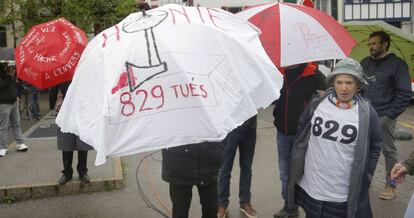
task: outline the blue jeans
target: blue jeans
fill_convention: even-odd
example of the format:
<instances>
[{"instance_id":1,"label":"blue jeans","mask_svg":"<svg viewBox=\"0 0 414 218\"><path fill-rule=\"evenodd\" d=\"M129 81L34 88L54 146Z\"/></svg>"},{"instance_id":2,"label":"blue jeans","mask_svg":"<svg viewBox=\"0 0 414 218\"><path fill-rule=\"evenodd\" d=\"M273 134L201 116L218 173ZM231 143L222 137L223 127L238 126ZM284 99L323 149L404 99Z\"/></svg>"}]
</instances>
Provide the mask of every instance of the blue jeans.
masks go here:
<instances>
[{"instance_id":1,"label":"blue jeans","mask_svg":"<svg viewBox=\"0 0 414 218\"><path fill-rule=\"evenodd\" d=\"M255 148L256 138L256 128L250 127L245 127L241 126L229 133L225 141L227 147L225 153L223 163L219 171L219 184L218 189L219 195L218 197L219 205L226 207L228 207L229 203L230 191L230 183L231 173L236 152L239 147L239 163L240 167L239 190L239 204L250 202L251 196L250 187L251 189L252 169L252 165Z\"/></svg>"},{"instance_id":2,"label":"blue jeans","mask_svg":"<svg viewBox=\"0 0 414 218\"><path fill-rule=\"evenodd\" d=\"M293 147L294 139L294 135L286 135L283 133L279 131L277 131L277 148L278 152L279 170L280 179L282 184L282 196L285 201L286 201L287 193L288 180L289 178L290 164L291 148Z\"/></svg>"}]
</instances>

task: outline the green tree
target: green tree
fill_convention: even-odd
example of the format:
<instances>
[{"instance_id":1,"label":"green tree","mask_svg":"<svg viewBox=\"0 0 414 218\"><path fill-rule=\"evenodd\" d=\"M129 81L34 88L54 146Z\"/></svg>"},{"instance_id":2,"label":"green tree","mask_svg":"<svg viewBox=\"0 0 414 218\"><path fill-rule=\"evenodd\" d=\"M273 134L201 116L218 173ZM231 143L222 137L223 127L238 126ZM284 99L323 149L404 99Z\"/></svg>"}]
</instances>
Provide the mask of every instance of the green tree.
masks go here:
<instances>
[{"instance_id":1,"label":"green tree","mask_svg":"<svg viewBox=\"0 0 414 218\"><path fill-rule=\"evenodd\" d=\"M21 0L4 0L0 1L0 25L11 25L12 29L13 40L14 47L16 47L17 41L17 39L16 35L18 30L16 28L16 21L20 20L20 14L16 12L18 8L20 1Z\"/></svg>"},{"instance_id":2,"label":"green tree","mask_svg":"<svg viewBox=\"0 0 414 218\"><path fill-rule=\"evenodd\" d=\"M129 14L134 12L137 10L135 6L136 2L135 0L66 0L62 9L62 15L87 32L97 34L103 30L115 24L120 21L124 18Z\"/></svg>"},{"instance_id":3,"label":"green tree","mask_svg":"<svg viewBox=\"0 0 414 218\"><path fill-rule=\"evenodd\" d=\"M88 33L92 33L96 34L120 21L129 14L136 11L136 0L0 0L0 25L12 25L14 34L20 31L22 37L32 26L58 18L63 16ZM16 29L16 23L21 23L21 29Z\"/></svg>"}]
</instances>

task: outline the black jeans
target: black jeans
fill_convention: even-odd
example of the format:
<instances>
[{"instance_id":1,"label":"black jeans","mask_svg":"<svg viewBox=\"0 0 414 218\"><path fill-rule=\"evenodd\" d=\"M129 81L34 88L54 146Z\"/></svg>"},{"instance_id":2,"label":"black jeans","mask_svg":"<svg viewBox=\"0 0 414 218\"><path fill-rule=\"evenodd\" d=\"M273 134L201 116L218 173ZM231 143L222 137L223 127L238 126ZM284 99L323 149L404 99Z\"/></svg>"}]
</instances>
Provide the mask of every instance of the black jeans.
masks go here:
<instances>
[{"instance_id":1,"label":"black jeans","mask_svg":"<svg viewBox=\"0 0 414 218\"><path fill-rule=\"evenodd\" d=\"M73 159L73 151L63 151L62 153L63 161L64 170L61 172L67 176L71 177L73 173L72 165ZM78 151L78 159L77 170L80 176L86 175L88 170L87 167L87 155L88 151Z\"/></svg>"},{"instance_id":2,"label":"black jeans","mask_svg":"<svg viewBox=\"0 0 414 218\"><path fill-rule=\"evenodd\" d=\"M179 185L170 183L170 196L172 203L173 208L172 209L172 218L188 218L188 214L191 203L192 195L192 191L193 185ZM218 202L217 180L206 185L197 185L200 201L202 208L202 218L217 218Z\"/></svg>"}]
</instances>

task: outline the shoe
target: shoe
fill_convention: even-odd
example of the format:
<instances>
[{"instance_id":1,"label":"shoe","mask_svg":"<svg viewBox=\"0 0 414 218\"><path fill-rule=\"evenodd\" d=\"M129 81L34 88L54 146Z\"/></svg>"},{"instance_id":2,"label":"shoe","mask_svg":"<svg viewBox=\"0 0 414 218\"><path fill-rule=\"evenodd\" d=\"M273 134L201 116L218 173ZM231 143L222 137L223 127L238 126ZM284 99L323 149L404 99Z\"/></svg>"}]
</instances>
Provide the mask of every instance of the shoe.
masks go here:
<instances>
[{"instance_id":1,"label":"shoe","mask_svg":"<svg viewBox=\"0 0 414 218\"><path fill-rule=\"evenodd\" d=\"M227 216L228 209L226 207L219 205L218 210L217 217L220 218L226 218Z\"/></svg>"},{"instance_id":2,"label":"shoe","mask_svg":"<svg viewBox=\"0 0 414 218\"><path fill-rule=\"evenodd\" d=\"M80 175L79 178L81 182L86 183L90 183L90 177L86 174L82 175Z\"/></svg>"},{"instance_id":3,"label":"shoe","mask_svg":"<svg viewBox=\"0 0 414 218\"><path fill-rule=\"evenodd\" d=\"M6 156L7 153L7 149L5 148L1 149L0 150L0 157L2 157Z\"/></svg>"},{"instance_id":4,"label":"shoe","mask_svg":"<svg viewBox=\"0 0 414 218\"><path fill-rule=\"evenodd\" d=\"M24 143L22 144L17 144L16 146L16 150L20 152L26 152L28 149L28 145L27 147Z\"/></svg>"},{"instance_id":5,"label":"shoe","mask_svg":"<svg viewBox=\"0 0 414 218\"><path fill-rule=\"evenodd\" d=\"M71 180L72 180L72 176L68 176L64 174L63 174L61 178L58 180L58 184L60 185L64 185L65 184Z\"/></svg>"},{"instance_id":6,"label":"shoe","mask_svg":"<svg viewBox=\"0 0 414 218\"><path fill-rule=\"evenodd\" d=\"M379 197L381 198L379 199L387 200L391 200L395 198L396 197L395 188L389 185L386 185L384 189L384 190Z\"/></svg>"},{"instance_id":7,"label":"shoe","mask_svg":"<svg viewBox=\"0 0 414 218\"><path fill-rule=\"evenodd\" d=\"M284 208L283 208L272 217L276 218L286 218L295 217L299 216L298 208L296 207L295 209L291 210L287 210Z\"/></svg>"},{"instance_id":8,"label":"shoe","mask_svg":"<svg viewBox=\"0 0 414 218\"><path fill-rule=\"evenodd\" d=\"M256 218L258 217L257 213L253 207L252 206L250 202L248 203L246 203L240 204L240 211L244 213L248 218Z\"/></svg>"}]
</instances>

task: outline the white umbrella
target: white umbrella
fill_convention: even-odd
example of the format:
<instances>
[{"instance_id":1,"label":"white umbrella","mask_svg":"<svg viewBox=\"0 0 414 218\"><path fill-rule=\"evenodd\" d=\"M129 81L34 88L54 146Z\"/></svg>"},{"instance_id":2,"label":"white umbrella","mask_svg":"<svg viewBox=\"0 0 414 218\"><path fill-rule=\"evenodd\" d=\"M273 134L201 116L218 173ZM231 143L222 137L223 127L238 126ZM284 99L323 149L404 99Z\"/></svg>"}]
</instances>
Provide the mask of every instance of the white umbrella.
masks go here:
<instances>
[{"instance_id":1,"label":"white umbrella","mask_svg":"<svg viewBox=\"0 0 414 218\"><path fill-rule=\"evenodd\" d=\"M167 5L142 13L133 13L116 25L100 33L89 43L82 56L56 122L64 132L73 132L97 150L96 165L103 164L108 156L121 156L163 148L205 141L220 141L232 130L257 113L257 109L267 106L278 97L282 82L282 77L266 54L259 41L259 31L249 23L223 10L198 7L187 7L176 5Z\"/></svg>"}]
</instances>

